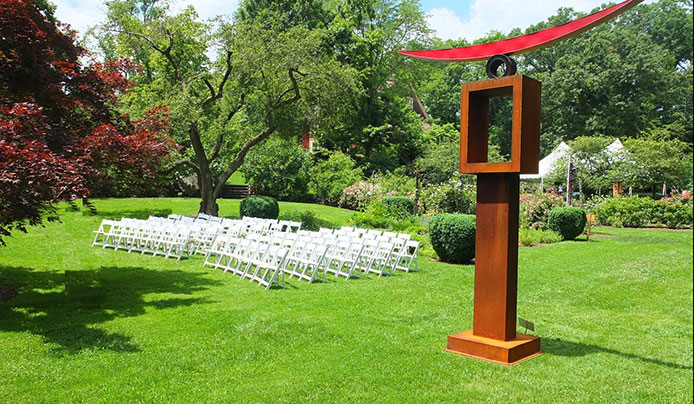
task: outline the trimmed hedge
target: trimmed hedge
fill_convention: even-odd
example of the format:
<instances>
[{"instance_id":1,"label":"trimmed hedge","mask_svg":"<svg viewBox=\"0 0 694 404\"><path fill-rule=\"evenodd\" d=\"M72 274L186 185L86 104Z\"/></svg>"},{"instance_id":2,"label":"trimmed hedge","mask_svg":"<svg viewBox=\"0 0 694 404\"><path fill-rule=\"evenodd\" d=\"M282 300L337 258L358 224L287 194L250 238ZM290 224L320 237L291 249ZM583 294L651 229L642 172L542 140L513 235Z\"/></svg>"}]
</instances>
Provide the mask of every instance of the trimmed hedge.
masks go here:
<instances>
[{"instance_id":1,"label":"trimmed hedge","mask_svg":"<svg viewBox=\"0 0 694 404\"><path fill-rule=\"evenodd\" d=\"M564 240L572 240L582 234L585 228L587 221L586 214L582 209L574 207L559 207L552 210L549 214L548 223L550 229L560 234Z\"/></svg>"},{"instance_id":2,"label":"trimmed hedge","mask_svg":"<svg viewBox=\"0 0 694 404\"><path fill-rule=\"evenodd\" d=\"M414 207L414 203L412 199L408 197L396 196L392 196L381 199L384 205L386 210L391 217L398 217L409 216L413 214Z\"/></svg>"},{"instance_id":3,"label":"trimmed hedge","mask_svg":"<svg viewBox=\"0 0 694 404\"><path fill-rule=\"evenodd\" d=\"M633 196L635 197L626 197L598 199L591 210L595 214L599 224L620 227L640 227L662 225L672 228L683 228L693 225L693 210L691 204L662 200L656 201L649 198Z\"/></svg>"},{"instance_id":4,"label":"trimmed hedge","mask_svg":"<svg viewBox=\"0 0 694 404\"><path fill-rule=\"evenodd\" d=\"M476 224L474 215L452 214L441 214L433 217L429 224L429 233L432 245L441 260L446 262L458 264L466 263L473 259L475 255L475 236Z\"/></svg>"},{"instance_id":5,"label":"trimmed hedge","mask_svg":"<svg viewBox=\"0 0 694 404\"><path fill-rule=\"evenodd\" d=\"M253 217L271 219L277 219L279 214L279 206L277 200L271 197L263 196L251 196L242 200L240 204L240 215L243 217Z\"/></svg>"}]
</instances>

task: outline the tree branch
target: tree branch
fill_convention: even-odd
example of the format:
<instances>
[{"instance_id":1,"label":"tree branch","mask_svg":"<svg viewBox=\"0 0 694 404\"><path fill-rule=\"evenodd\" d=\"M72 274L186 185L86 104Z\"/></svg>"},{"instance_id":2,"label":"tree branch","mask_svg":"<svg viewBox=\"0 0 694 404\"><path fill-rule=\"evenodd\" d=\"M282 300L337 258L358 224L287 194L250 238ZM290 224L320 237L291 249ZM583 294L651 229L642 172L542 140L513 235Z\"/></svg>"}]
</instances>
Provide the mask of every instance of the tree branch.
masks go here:
<instances>
[{"instance_id":1,"label":"tree branch","mask_svg":"<svg viewBox=\"0 0 694 404\"><path fill-rule=\"evenodd\" d=\"M278 98L274 106L275 108L279 108L288 105L297 101L301 98L297 80L294 74L298 74L302 76L307 76L298 70L294 68L290 68L288 73L290 79L292 83L291 87L283 92ZM294 95L291 99L282 100L286 94L290 93L294 91Z\"/></svg>"},{"instance_id":2,"label":"tree branch","mask_svg":"<svg viewBox=\"0 0 694 404\"><path fill-rule=\"evenodd\" d=\"M209 98L205 99L202 104L203 108L207 106L213 102L223 97L223 89L232 71L232 67L231 58L233 52L227 50L227 54L226 63L227 67L223 77L218 87L218 91L215 91L208 79L203 79L211 94Z\"/></svg>"},{"instance_id":3,"label":"tree branch","mask_svg":"<svg viewBox=\"0 0 694 404\"><path fill-rule=\"evenodd\" d=\"M187 166L192 169L197 173L195 174L199 174L200 171L198 166L192 162L188 160L180 160L172 166L165 170L164 173L167 174L171 173L178 170L180 168L184 166Z\"/></svg>"},{"instance_id":4,"label":"tree branch","mask_svg":"<svg viewBox=\"0 0 694 404\"><path fill-rule=\"evenodd\" d=\"M178 64L173 57L171 53L174 45L174 33L167 29L166 28L166 33L169 39L169 42L167 47L163 49L156 44L153 39L142 34L135 32L117 30L114 31L118 33L122 33L127 35L136 37L144 40L156 51L165 56L174 69L176 80L180 82L182 86L185 86L183 77Z\"/></svg>"},{"instance_id":5,"label":"tree branch","mask_svg":"<svg viewBox=\"0 0 694 404\"><path fill-rule=\"evenodd\" d=\"M233 117L244 105L245 98L245 94L243 94L240 101L227 115L223 123L222 127L222 131L216 139L214 148L211 152L207 157L208 162L211 162L217 158L222 147L225 133L223 128L227 126L226 125Z\"/></svg>"},{"instance_id":6,"label":"tree branch","mask_svg":"<svg viewBox=\"0 0 694 404\"><path fill-rule=\"evenodd\" d=\"M270 136L276 129L274 124L270 123L270 125L264 130L246 143L237 154L233 161L229 165L226 171L219 177L215 191L215 195L219 195L224 185L231 176L243 163L246 156L250 149Z\"/></svg>"}]
</instances>

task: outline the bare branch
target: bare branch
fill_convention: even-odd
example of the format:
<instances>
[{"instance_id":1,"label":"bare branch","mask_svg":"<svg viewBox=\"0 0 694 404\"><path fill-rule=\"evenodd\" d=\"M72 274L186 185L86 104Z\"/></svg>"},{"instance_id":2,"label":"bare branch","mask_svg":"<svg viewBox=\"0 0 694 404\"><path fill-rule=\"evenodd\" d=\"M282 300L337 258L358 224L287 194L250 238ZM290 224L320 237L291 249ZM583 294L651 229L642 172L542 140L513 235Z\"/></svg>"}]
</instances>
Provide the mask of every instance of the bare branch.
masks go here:
<instances>
[{"instance_id":1,"label":"bare branch","mask_svg":"<svg viewBox=\"0 0 694 404\"><path fill-rule=\"evenodd\" d=\"M180 160L172 166L167 169L163 173L168 174L178 170L179 169L184 166L187 166L192 169L198 174L199 174L200 170L198 166L192 162L188 160Z\"/></svg>"},{"instance_id":2,"label":"bare branch","mask_svg":"<svg viewBox=\"0 0 694 404\"><path fill-rule=\"evenodd\" d=\"M211 96L204 101L203 100L202 106L205 107L215 101L223 97L223 89L232 71L232 67L231 58L233 52L227 50L227 56L226 63L227 67L223 77L218 87L217 91L214 90L211 84L207 79L203 79L211 94Z\"/></svg>"},{"instance_id":3,"label":"bare branch","mask_svg":"<svg viewBox=\"0 0 694 404\"><path fill-rule=\"evenodd\" d=\"M171 53L174 45L174 34L167 29L166 32L169 38L169 43L167 47L163 49L156 44L153 39L142 34L135 32L116 30L114 31L118 33L122 33L127 35L136 37L144 40L156 51L165 56L174 69L176 79L180 82L182 86L185 86L184 80L179 68L178 64L173 57Z\"/></svg>"},{"instance_id":4,"label":"bare branch","mask_svg":"<svg viewBox=\"0 0 694 404\"><path fill-rule=\"evenodd\" d=\"M237 154L233 161L229 165L226 171L220 176L215 189L215 196L220 193L222 188L231 175L242 165L248 152L253 147L270 136L276 129L274 124L270 123L270 125L264 130L246 143Z\"/></svg>"},{"instance_id":5,"label":"bare branch","mask_svg":"<svg viewBox=\"0 0 694 404\"><path fill-rule=\"evenodd\" d=\"M302 76L307 76L298 70L290 67L288 74L292 84L291 88L284 91L278 98L275 104L275 108L279 108L297 101L301 98L300 92L297 80L294 74L298 74ZM284 100L281 99L287 94L292 92L294 93L294 97Z\"/></svg>"}]
</instances>

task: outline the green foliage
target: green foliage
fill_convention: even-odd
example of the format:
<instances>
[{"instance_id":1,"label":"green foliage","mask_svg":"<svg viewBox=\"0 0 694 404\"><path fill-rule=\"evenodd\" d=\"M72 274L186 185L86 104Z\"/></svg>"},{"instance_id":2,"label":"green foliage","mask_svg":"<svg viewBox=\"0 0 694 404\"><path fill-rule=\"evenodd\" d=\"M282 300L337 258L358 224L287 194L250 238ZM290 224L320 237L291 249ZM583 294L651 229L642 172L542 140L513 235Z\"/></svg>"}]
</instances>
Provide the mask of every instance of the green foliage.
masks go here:
<instances>
[{"instance_id":1,"label":"green foliage","mask_svg":"<svg viewBox=\"0 0 694 404\"><path fill-rule=\"evenodd\" d=\"M471 214L475 213L476 207L476 187L471 176L461 176L459 175L452 178L447 182L439 185L433 185L425 187L421 190L420 200L421 204L421 211L427 214L446 213L462 213Z\"/></svg>"},{"instance_id":2,"label":"green foliage","mask_svg":"<svg viewBox=\"0 0 694 404\"><path fill-rule=\"evenodd\" d=\"M454 177L459 169L459 164L460 152L459 141L452 141L443 143L434 143L426 148L423 155L416 163L416 168L417 174L421 180L423 185L436 185L444 183Z\"/></svg>"},{"instance_id":3,"label":"green foliage","mask_svg":"<svg viewBox=\"0 0 694 404\"><path fill-rule=\"evenodd\" d=\"M391 172L379 173L375 173L371 176L370 181L378 186L384 195L389 196L414 196L416 190L414 178L407 175L405 167L401 167Z\"/></svg>"},{"instance_id":4,"label":"green foliage","mask_svg":"<svg viewBox=\"0 0 694 404\"><path fill-rule=\"evenodd\" d=\"M546 155L562 140L568 141L578 136L599 136L625 139L638 137L654 120L664 126L678 121L683 127L677 138L688 143L692 142L692 9L690 0L661 0L651 4L642 4L619 18L606 23L571 40L531 52L518 59L519 72L531 71L533 76L543 83L542 123L543 133L541 140L542 154ZM417 89L430 115L442 123L459 125L460 83L484 79L484 63L429 65L428 78ZM561 8L555 15L527 29L526 34L567 23L585 15L570 8ZM486 42L513 37L523 32L503 34L497 32L480 39ZM469 45L468 40L438 42L434 48L446 48ZM506 127L507 123L501 121L499 127Z\"/></svg>"},{"instance_id":5,"label":"green foliage","mask_svg":"<svg viewBox=\"0 0 694 404\"><path fill-rule=\"evenodd\" d=\"M334 40L330 45L339 60L358 71L363 93L350 105L355 113L342 124L322 132L320 142L330 149L348 151L366 172L391 170L411 162L421 154L422 120L412 109L408 98L412 96L413 86L424 77L425 65L404 58L395 51L408 48L410 43L427 43L430 32L424 11L417 0L369 0L359 1L338 0L325 2L333 16L328 26Z\"/></svg>"},{"instance_id":6,"label":"green foliage","mask_svg":"<svg viewBox=\"0 0 694 404\"><path fill-rule=\"evenodd\" d=\"M415 219L412 215L398 210L388 208L384 202L380 200L370 202L364 212L354 214L349 222L351 225L368 228L391 229L399 232L415 224Z\"/></svg>"},{"instance_id":7,"label":"green foliage","mask_svg":"<svg viewBox=\"0 0 694 404\"><path fill-rule=\"evenodd\" d=\"M303 211L297 211L285 212L279 215L278 219L290 221L301 222L301 230L318 231L322 228L326 228L333 229L338 227L327 220L322 219L312 211L305 210Z\"/></svg>"},{"instance_id":8,"label":"green foliage","mask_svg":"<svg viewBox=\"0 0 694 404\"><path fill-rule=\"evenodd\" d=\"M389 216L396 217L405 218L413 214L414 207L414 203L411 198L395 196L387 197L382 199L383 204Z\"/></svg>"},{"instance_id":9,"label":"green foliage","mask_svg":"<svg viewBox=\"0 0 694 404\"><path fill-rule=\"evenodd\" d=\"M548 228L548 219L551 211L555 208L565 206L561 195L554 193L545 193L541 195L531 194L524 194L520 195L520 204L519 221L522 228L545 230Z\"/></svg>"},{"instance_id":10,"label":"green foliage","mask_svg":"<svg viewBox=\"0 0 694 404\"><path fill-rule=\"evenodd\" d=\"M254 217L270 219L277 219L279 214L279 206L277 200L271 197L263 196L250 196L241 201L239 210L241 217Z\"/></svg>"},{"instance_id":11,"label":"green foliage","mask_svg":"<svg viewBox=\"0 0 694 404\"><path fill-rule=\"evenodd\" d=\"M614 169L613 177L624 181L625 185L640 189L651 190L653 194L665 184L671 188L682 188L692 183L692 145L678 140L669 139L673 134L666 128L651 128L647 137L636 139L627 139L624 143L626 149Z\"/></svg>"},{"instance_id":12,"label":"green foliage","mask_svg":"<svg viewBox=\"0 0 694 404\"><path fill-rule=\"evenodd\" d=\"M423 154L415 163L415 172L421 181L423 185L438 185L444 183L457 176L459 171L460 149L459 133L451 123L441 126L434 124L427 134L429 142L425 147ZM501 155L499 146L495 144L490 144L488 156L490 162L504 161L504 157Z\"/></svg>"},{"instance_id":13,"label":"green foliage","mask_svg":"<svg viewBox=\"0 0 694 404\"><path fill-rule=\"evenodd\" d=\"M327 160L315 164L311 171L311 176L309 184L309 189L318 201L325 204L334 205L338 204L343 193L343 190L361 180L363 173L361 169L355 167L355 162L348 156L340 152L333 152Z\"/></svg>"},{"instance_id":14,"label":"green foliage","mask_svg":"<svg viewBox=\"0 0 694 404\"><path fill-rule=\"evenodd\" d=\"M429 233L432 245L434 249L442 261L459 264L466 263L474 258L475 252L475 216L471 215L451 214L441 214L433 217L429 224Z\"/></svg>"},{"instance_id":15,"label":"green foliage","mask_svg":"<svg viewBox=\"0 0 694 404\"><path fill-rule=\"evenodd\" d=\"M579 208L573 207L557 207L550 212L548 220L548 226L550 229L559 233L564 240L572 240L582 234L587 223L585 211Z\"/></svg>"},{"instance_id":16,"label":"green foliage","mask_svg":"<svg viewBox=\"0 0 694 404\"><path fill-rule=\"evenodd\" d=\"M640 227L662 225L672 228L680 228L692 226L693 222L692 204L675 201L675 202L664 200L656 201L650 198L633 196L635 197L607 198L594 198L591 202L592 207L591 212L596 215L597 223L618 227Z\"/></svg>"},{"instance_id":17,"label":"green foliage","mask_svg":"<svg viewBox=\"0 0 694 404\"><path fill-rule=\"evenodd\" d=\"M554 231L550 230L545 230L521 227L519 231L519 244L523 246L532 246L540 244L550 244L562 241L562 238L560 234Z\"/></svg>"},{"instance_id":18,"label":"green foliage","mask_svg":"<svg viewBox=\"0 0 694 404\"><path fill-rule=\"evenodd\" d=\"M242 165L242 170L247 180L252 186L254 193L271 196L280 200L299 201L307 200L308 192L309 175L312 164L311 154L294 141L284 141L280 139L268 139L267 143L253 149L246 158L246 164Z\"/></svg>"}]
</instances>

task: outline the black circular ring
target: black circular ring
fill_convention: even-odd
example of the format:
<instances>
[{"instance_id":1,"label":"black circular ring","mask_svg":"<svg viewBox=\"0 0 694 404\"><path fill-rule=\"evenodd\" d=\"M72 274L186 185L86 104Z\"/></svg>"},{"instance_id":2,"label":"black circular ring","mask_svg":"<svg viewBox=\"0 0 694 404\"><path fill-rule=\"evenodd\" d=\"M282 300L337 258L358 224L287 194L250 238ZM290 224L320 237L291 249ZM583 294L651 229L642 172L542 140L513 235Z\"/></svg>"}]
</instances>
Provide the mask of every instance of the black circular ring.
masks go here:
<instances>
[{"instance_id":1,"label":"black circular ring","mask_svg":"<svg viewBox=\"0 0 694 404\"><path fill-rule=\"evenodd\" d=\"M517 66L515 60L504 54L500 54L491 57L487 63L486 70L487 76L491 79L502 77L510 76L516 74L517 70ZM499 77L496 72L503 65L504 74Z\"/></svg>"}]
</instances>

